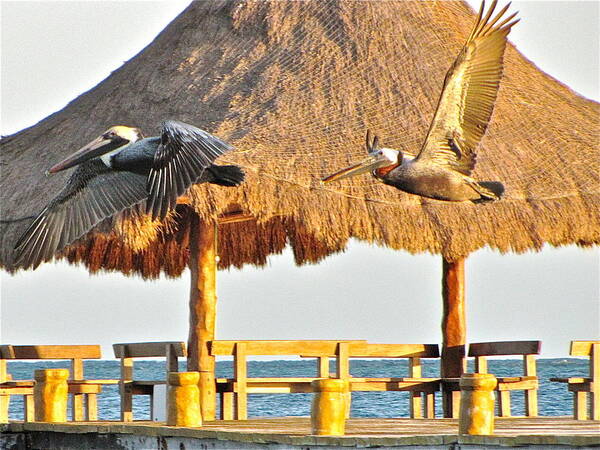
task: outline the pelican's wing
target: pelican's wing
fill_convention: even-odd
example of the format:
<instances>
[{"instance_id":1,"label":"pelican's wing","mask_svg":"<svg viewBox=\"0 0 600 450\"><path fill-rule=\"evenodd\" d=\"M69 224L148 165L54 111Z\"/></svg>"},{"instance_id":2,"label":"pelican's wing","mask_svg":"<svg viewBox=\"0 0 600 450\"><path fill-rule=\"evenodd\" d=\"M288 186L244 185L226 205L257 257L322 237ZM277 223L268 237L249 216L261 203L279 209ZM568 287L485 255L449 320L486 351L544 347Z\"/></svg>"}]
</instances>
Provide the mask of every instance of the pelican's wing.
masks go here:
<instances>
[{"instance_id":1,"label":"pelican's wing","mask_svg":"<svg viewBox=\"0 0 600 450\"><path fill-rule=\"evenodd\" d=\"M507 36L511 28L518 20L513 20L515 13L498 23L511 4L506 5L494 18L490 20L497 2L494 0L487 13L483 17L484 1L482 3L477 20L471 33L460 53L446 75L441 96L426 139L416 160L431 162L469 175L475 164L475 149L486 130L494 107L503 67L503 56L507 40Z\"/></svg>"},{"instance_id":2,"label":"pelican's wing","mask_svg":"<svg viewBox=\"0 0 600 450\"><path fill-rule=\"evenodd\" d=\"M155 154L152 168L148 177L147 186L149 197L147 204L147 213L152 214L152 218L164 218L169 210L175 206L177 198L183 194L186 190L200 178L206 168L211 166L215 159L234 147L214 136L196 127L176 121L165 121L162 126L161 142Z\"/></svg>"},{"instance_id":3,"label":"pelican's wing","mask_svg":"<svg viewBox=\"0 0 600 450\"><path fill-rule=\"evenodd\" d=\"M34 220L15 245L15 265L25 268L36 268L41 262L51 259L53 255L84 235L104 219L112 216L142 201L147 197L145 176L123 171L113 171L98 160L92 160L77 167L62 190Z\"/></svg>"}]
</instances>

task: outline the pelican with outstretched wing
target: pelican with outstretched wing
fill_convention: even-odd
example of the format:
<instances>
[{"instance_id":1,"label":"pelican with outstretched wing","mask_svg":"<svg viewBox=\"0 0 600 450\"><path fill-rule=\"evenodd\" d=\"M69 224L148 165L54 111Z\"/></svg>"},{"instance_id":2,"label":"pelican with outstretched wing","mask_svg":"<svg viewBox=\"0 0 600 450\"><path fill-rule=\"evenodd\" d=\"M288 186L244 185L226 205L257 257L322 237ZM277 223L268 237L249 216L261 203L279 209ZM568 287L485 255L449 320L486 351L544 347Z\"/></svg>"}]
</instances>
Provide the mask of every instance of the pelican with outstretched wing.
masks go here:
<instances>
[{"instance_id":1,"label":"pelican with outstretched wing","mask_svg":"<svg viewBox=\"0 0 600 450\"><path fill-rule=\"evenodd\" d=\"M76 152L47 171L53 173L77 166L63 188L38 215L17 242L15 246L15 261L17 266L35 268L42 262L50 259L53 255L81 237L102 221L136 205L141 205L153 219L163 219L176 205L177 200L191 185L207 182L223 186L237 186L244 181L244 172L237 166L212 164L216 159L233 147L216 137L198 128L178 121L169 120L162 123L161 136L144 138L139 129L123 126L114 126Z\"/></svg>"},{"instance_id":2,"label":"pelican with outstretched wing","mask_svg":"<svg viewBox=\"0 0 600 450\"><path fill-rule=\"evenodd\" d=\"M425 141L416 157L408 157L397 150L379 147L377 137L371 139L367 131L367 144L368 158L323 179L325 183L368 172L384 183L409 193L444 201L470 201L477 202L498 200L505 190L501 182L493 181L477 181L470 176L476 161L476 149L488 126L498 91L503 69L503 56L509 32L518 21L515 13L500 21L509 8L510 2L491 20L498 1L494 0L484 17L485 2L482 2L476 22L463 48L447 73L441 95Z\"/></svg>"}]
</instances>

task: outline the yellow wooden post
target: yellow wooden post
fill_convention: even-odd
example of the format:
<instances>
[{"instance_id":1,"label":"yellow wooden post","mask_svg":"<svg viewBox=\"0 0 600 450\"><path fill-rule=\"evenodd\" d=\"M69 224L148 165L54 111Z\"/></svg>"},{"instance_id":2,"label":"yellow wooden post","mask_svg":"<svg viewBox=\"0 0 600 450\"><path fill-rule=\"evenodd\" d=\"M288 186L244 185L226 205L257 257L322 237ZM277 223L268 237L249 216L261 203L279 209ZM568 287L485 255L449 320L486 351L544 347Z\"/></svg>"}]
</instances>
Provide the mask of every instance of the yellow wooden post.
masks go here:
<instances>
[{"instance_id":1,"label":"yellow wooden post","mask_svg":"<svg viewBox=\"0 0 600 450\"><path fill-rule=\"evenodd\" d=\"M311 417L312 433L316 435L344 435L345 431L345 423L348 406L347 398L348 386L348 381L339 379L323 379L313 381L311 384L315 393L312 404Z\"/></svg>"},{"instance_id":2,"label":"yellow wooden post","mask_svg":"<svg viewBox=\"0 0 600 450\"><path fill-rule=\"evenodd\" d=\"M443 339L441 363L441 374L443 378L459 378L465 370L465 353L466 331L465 306L465 258L452 261L443 260L443 272L442 283L443 305L442 333ZM444 417L457 417L459 408L460 392L446 391L443 394L443 403Z\"/></svg>"},{"instance_id":3,"label":"yellow wooden post","mask_svg":"<svg viewBox=\"0 0 600 450\"><path fill-rule=\"evenodd\" d=\"M167 426L190 427L198 427L202 426L202 418L200 408L200 400L198 384L200 377L199 372L171 372L168 376L167 411Z\"/></svg>"},{"instance_id":4,"label":"yellow wooden post","mask_svg":"<svg viewBox=\"0 0 600 450\"><path fill-rule=\"evenodd\" d=\"M491 435L494 431L494 409L495 403L494 390L497 384L496 378L491 374L467 373L462 376L460 380L461 398L459 421L459 434L482 435Z\"/></svg>"},{"instance_id":5,"label":"yellow wooden post","mask_svg":"<svg viewBox=\"0 0 600 450\"><path fill-rule=\"evenodd\" d=\"M67 410L68 388L67 380L69 376L69 369L43 369L34 371L35 384L34 388L35 420L41 422L67 422Z\"/></svg>"},{"instance_id":6,"label":"yellow wooden post","mask_svg":"<svg viewBox=\"0 0 600 450\"><path fill-rule=\"evenodd\" d=\"M216 257L217 224L202 222L195 213L191 221L190 242L190 254L189 265L191 273L190 308L190 325L188 345L188 370L200 372L199 388L201 409L204 420L215 420L216 400L215 361L214 356L210 355L208 343L214 339L215 333L216 307Z\"/></svg>"}]
</instances>

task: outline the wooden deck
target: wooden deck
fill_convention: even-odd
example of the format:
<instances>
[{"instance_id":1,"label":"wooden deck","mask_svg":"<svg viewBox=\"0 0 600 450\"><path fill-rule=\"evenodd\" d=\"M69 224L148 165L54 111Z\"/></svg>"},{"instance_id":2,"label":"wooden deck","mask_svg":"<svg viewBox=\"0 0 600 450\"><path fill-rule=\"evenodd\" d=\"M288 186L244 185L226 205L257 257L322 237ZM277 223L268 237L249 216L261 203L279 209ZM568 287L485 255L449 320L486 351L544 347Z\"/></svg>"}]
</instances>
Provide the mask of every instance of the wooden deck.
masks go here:
<instances>
[{"instance_id":1,"label":"wooden deck","mask_svg":"<svg viewBox=\"0 0 600 450\"><path fill-rule=\"evenodd\" d=\"M145 437L190 440L206 440L227 442L234 445L239 444L239 448L255 448L264 444L280 444L288 448L347 447L365 447L398 448L414 445L430 448L445 448L454 444L477 447L487 445L508 447L517 446L552 448L558 446L589 448L600 446L600 421L578 421L565 417L523 418L497 418L495 436L458 436L457 419L381 419L355 418L347 420L347 433L344 437L310 436L310 419L306 417L285 417L280 418L257 418L244 421L222 421L206 422L202 428L185 428L167 427L158 422L138 421L128 423L118 422L88 422L56 424L12 422L7 425L0 425L0 432L8 434L49 432L63 434L88 434Z\"/></svg>"}]
</instances>

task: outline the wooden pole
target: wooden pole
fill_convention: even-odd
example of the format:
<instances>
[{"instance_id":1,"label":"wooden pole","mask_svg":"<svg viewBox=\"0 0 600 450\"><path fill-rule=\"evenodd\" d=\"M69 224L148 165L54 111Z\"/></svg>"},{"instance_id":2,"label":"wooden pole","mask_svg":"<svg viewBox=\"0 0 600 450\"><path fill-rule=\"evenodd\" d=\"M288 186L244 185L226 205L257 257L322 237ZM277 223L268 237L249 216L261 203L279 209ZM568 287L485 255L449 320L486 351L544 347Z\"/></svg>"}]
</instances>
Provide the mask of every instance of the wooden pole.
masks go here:
<instances>
[{"instance_id":1,"label":"wooden pole","mask_svg":"<svg viewBox=\"0 0 600 450\"><path fill-rule=\"evenodd\" d=\"M208 342L215 338L216 303L217 299L216 294L216 249L217 227L216 223L203 223L195 213L191 221L189 266L191 271L190 308L190 325L189 332L187 370L200 372L199 386L201 411L203 420L210 421L215 420L216 398L215 371L215 360L209 351Z\"/></svg>"},{"instance_id":2,"label":"wooden pole","mask_svg":"<svg viewBox=\"0 0 600 450\"><path fill-rule=\"evenodd\" d=\"M442 329L443 339L441 369L442 378L459 378L465 372L465 354L466 332L465 305L465 285L464 266L465 258L452 261L443 260L442 292L443 296L443 308ZM458 417L460 392L457 387L459 383L449 383L443 394L443 403L444 417Z\"/></svg>"}]
</instances>

